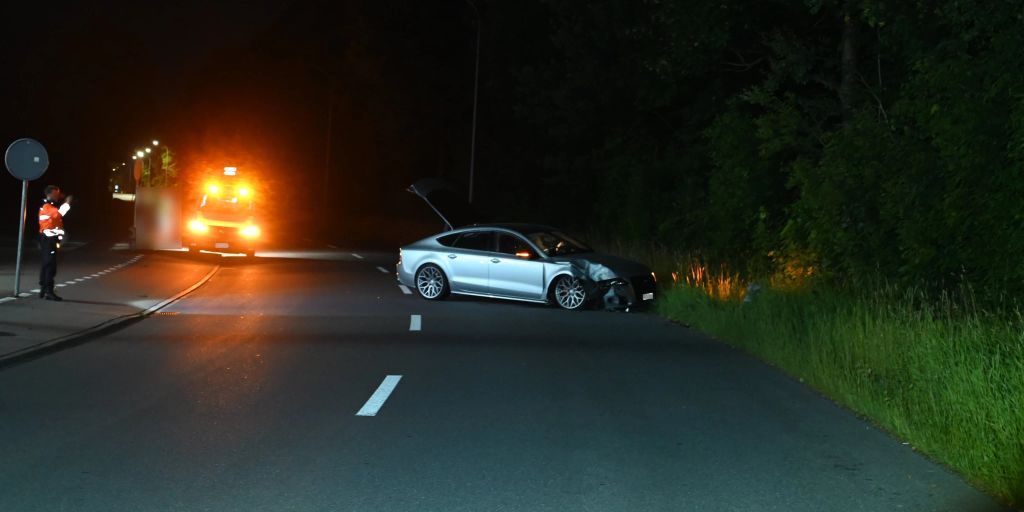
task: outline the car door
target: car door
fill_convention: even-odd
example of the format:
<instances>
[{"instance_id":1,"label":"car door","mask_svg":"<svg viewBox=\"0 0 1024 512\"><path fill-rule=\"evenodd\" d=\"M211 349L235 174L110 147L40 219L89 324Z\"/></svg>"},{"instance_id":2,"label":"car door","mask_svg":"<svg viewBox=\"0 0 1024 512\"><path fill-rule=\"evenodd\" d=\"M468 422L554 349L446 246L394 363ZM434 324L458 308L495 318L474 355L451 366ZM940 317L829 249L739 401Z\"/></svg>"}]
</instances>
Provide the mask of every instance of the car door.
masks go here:
<instances>
[{"instance_id":1,"label":"car door","mask_svg":"<svg viewBox=\"0 0 1024 512\"><path fill-rule=\"evenodd\" d=\"M485 294L488 290L489 268L494 249L494 232L485 230L475 230L462 233L444 253L450 269L450 285L453 292L459 292Z\"/></svg>"},{"instance_id":2,"label":"car door","mask_svg":"<svg viewBox=\"0 0 1024 512\"><path fill-rule=\"evenodd\" d=\"M544 298L544 264L534 248L525 239L510 233L500 232L496 234L498 240L497 253L490 259L489 284L491 294L516 298L537 300Z\"/></svg>"}]
</instances>

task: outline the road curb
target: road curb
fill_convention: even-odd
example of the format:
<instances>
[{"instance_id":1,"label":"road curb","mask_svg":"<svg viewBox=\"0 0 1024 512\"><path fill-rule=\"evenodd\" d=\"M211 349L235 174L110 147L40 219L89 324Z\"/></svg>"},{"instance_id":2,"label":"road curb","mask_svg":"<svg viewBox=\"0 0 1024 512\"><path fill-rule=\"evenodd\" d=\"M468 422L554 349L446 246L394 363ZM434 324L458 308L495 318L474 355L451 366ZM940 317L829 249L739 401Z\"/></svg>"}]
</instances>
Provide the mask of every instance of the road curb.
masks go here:
<instances>
[{"instance_id":1,"label":"road curb","mask_svg":"<svg viewBox=\"0 0 1024 512\"><path fill-rule=\"evenodd\" d=\"M82 330L32 345L0 357L0 369L25 362L47 354L75 346L95 338L111 333L143 319L186 296L204 285L221 269L221 265L216 265L197 282L167 299L144 310L132 314L119 316Z\"/></svg>"}]
</instances>

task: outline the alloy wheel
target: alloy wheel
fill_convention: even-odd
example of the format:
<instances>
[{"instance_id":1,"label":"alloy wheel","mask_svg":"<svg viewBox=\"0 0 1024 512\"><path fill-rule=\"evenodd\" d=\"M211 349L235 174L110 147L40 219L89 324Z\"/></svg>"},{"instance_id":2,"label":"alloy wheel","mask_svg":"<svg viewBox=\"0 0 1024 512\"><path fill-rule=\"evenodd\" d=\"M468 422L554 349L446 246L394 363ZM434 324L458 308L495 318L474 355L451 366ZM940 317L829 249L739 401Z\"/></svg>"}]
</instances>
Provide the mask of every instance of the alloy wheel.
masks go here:
<instances>
[{"instance_id":1,"label":"alloy wheel","mask_svg":"<svg viewBox=\"0 0 1024 512\"><path fill-rule=\"evenodd\" d=\"M586 297L586 293L582 283L578 278L566 276L559 279L556 285L554 292L555 298L559 305L566 309L578 309L584 304Z\"/></svg>"},{"instance_id":2,"label":"alloy wheel","mask_svg":"<svg viewBox=\"0 0 1024 512\"><path fill-rule=\"evenodd\" d=\"M444 291L445 285L445 279L443 274L438 268L431 266L426 266L419 271L416 284L419 292L424 298L433 299L440 297Z\"/></svg>"}]
</instances>

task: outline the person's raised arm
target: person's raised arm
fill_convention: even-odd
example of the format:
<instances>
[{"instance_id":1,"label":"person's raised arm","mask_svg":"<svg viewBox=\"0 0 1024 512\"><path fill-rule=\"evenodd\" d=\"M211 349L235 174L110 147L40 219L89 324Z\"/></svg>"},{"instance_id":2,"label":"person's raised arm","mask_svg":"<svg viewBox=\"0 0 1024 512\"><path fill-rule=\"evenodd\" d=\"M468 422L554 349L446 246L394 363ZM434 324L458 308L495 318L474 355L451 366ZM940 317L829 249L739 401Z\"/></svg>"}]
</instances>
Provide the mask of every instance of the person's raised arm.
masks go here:
<instances>
[{"instance_id":1,"label":"person's raised arm","mask_svg":"<svg viewBox=\"0 0 1024 512\"><path fill-rule=\"evenodd\" d=\"M73 196L70 195L66 197L65 202L58 208L59 212L63 217L70 210Z\"/></svg>"}]
</instances>

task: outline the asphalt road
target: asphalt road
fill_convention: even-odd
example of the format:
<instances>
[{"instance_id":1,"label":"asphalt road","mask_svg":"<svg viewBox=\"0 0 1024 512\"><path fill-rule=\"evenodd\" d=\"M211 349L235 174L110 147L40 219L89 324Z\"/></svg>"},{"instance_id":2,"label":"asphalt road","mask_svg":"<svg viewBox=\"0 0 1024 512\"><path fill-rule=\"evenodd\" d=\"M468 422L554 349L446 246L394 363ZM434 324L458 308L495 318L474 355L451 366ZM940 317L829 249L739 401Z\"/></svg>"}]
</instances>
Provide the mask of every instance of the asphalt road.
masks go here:
<instances>
[{"instance_id":1,"label":"asphalt road","mask_svg":"<svg viewBox=\"0 0 1024 512\"><path fill-rule=\"evenodd\" d=\"M401 292L393 277L394 255L326 250L269 253L253 262L227 258L211 282L163 312L110 335L0 371L0 511L326 510L337 511L805 511L993 511L1002 509L954 475L776 371L720 343L649 314L563 311L537 306L461 298L435 304ZM374 416L359 416L387 376L402 376Z\"/></svg>"}]
</instances>

